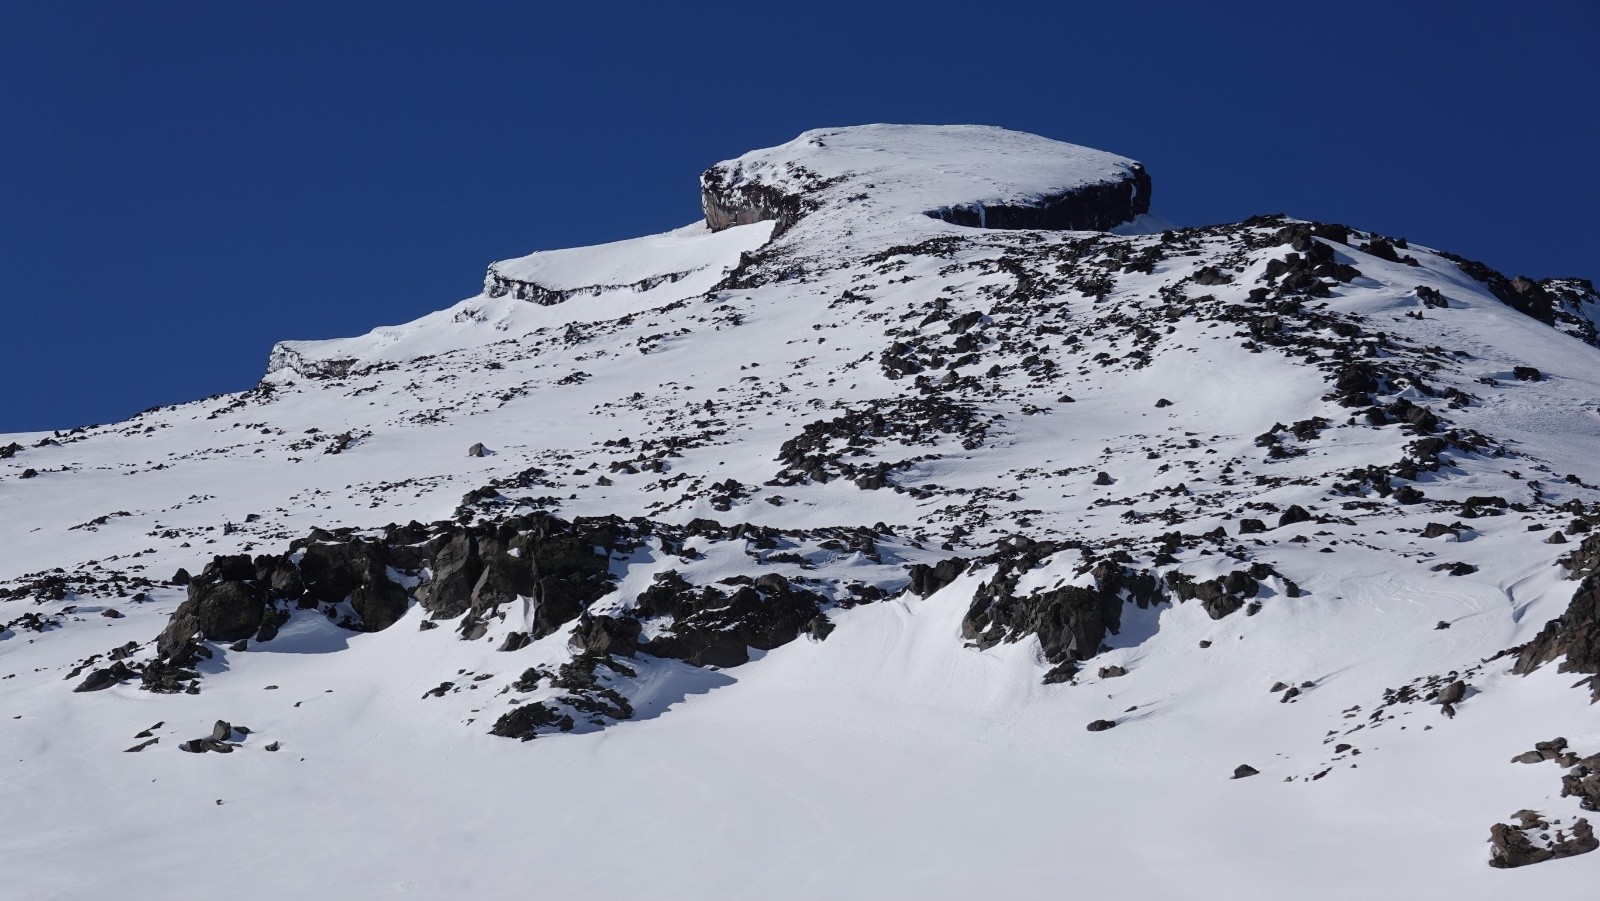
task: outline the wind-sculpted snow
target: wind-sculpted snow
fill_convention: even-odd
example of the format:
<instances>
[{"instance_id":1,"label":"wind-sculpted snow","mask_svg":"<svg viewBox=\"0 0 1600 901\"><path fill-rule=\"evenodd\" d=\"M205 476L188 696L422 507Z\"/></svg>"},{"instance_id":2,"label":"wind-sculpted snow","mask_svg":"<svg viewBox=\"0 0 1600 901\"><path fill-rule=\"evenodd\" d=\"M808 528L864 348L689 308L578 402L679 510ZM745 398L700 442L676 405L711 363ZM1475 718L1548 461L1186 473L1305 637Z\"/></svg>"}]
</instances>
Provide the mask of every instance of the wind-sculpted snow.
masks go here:
<instances>
[{"instance_id":1,"label":"wind-sculpted snow","mask_svg":"<svg viewBox=\"0 0 1600 901\"><path fill-rule=\"evenodd\" d=\"M925 215L963 205L1028 205L1061 189L1138 183L1130 160L987 129L873 128L817 132L712 169L751 191L749 224L701 223L665 235L494 264L484 293L418 321L332 342L283 342L257 388L60 433L0 436L0 745L13 759L0 799L20 827L0 841L18 897L166 897L176 866L255 873L229 893L522 897L531 877L550 895L606 893L778 897L1025 894L1057 879L1066 852L1077 891L1131 897L1583 897L1600 857L1586 853L1595 764L1595 526L1600 524L1600 367L1593 288L1578 279L1523 280L1397 238L1278 216L1149 234L985 227ZM644 837L616 866L617 823Z\"/></svg>"}]
</instances>

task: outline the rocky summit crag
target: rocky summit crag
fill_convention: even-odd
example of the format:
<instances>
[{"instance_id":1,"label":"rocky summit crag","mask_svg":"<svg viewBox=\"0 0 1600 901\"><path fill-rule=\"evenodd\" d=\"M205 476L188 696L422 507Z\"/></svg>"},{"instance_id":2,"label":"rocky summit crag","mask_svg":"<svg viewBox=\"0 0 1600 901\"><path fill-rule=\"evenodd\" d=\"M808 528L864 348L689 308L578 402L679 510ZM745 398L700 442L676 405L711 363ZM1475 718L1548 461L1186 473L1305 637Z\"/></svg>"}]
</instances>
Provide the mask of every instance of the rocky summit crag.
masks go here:
<instances>
[{"instance_id":1,"label":"rocky summit crag","mask_svg":"<svg viewBox=\"0 0 1600 901\"><path fill-rule=\"evenodd\" d=\"M607 829L657 836L614 887L696 884L713 895L796 893L764 863L777 847L824 870L799 895L836 894L909 865L882 836L914 835L943 891L1016 891L1045 879L1041 835L1083 850L1073 867L1087 892L1175 897L1226 884L1229 897L1567 897L1600 874L1594 839L1600 676L1600 294L1581 278L1531 279L1358 227L1271 216L1185 229L1151 216L1152 179L1135 160L990 127L867 126L819 130L712 167L701 176L703 221L662 235L493 263L480 294L417 321L345 340L280 342L256 388L59 433L0 436L0 744L12 754L6 809L31 828L5 848L62 862L109 834L130 851L97 877L108 891L182 856L241 866L291 833L312 853L361 860L338 887L351 892L435 858L473 870L454 889L509 896L531 858L548 892L577 891L610 860ZM45 876L23 874L22 896L49 897ZM1149 859L1150 830L1174 837Z\"/></svg>"}]
</instances>

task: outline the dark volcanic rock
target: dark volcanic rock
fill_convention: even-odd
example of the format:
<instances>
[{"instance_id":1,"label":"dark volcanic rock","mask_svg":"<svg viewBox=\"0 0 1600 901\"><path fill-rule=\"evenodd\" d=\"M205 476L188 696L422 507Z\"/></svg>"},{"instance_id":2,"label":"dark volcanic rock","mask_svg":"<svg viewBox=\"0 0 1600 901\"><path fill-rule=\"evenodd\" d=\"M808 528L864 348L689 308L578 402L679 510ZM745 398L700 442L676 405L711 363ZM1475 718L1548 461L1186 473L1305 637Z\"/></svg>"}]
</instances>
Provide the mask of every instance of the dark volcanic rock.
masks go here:
<instances>
[{"instance_id":1,"label":"dark volcanic rock","mask_svg":"<svg viewBox=\"0 0 1600 901\"><path fill-rule=\"evenodd\" d=\"M1523 827L1500 823L1491 827L1491 853L1490 866L1498 868L1513 868L1591 852L1600 846L1600 842L1586 818L1580 818L1574 822L1569 836L1558 829L1553 830L1557 837L1546 844L1537 844L1529 838L1529 833L1548 834L1552 831L1551 825L1535 817L1525 815Z\"/></svg>"},{"instance_id":2,"label":"dark volcanic rock","mask_svg":"<svg viewBox=\"0 0 1600 901\"><path fill-rule=\"evenodd\" d=\"M1020 598L1009 596L994 597L978 596L963 621L963 636L983 648L993 647L1001 641L1031 634L1039 637L1044 658L1053 663L1087 660L1097 653L1107 633L1119 628L1122 599L1097 590L1070 585Z\"/></svg>"},{"instance_id":3,"label":"dark volcanic rock","mask_svg":"<svg viewBox=\"0 0 1600 901\"><path fill-rule=\"evenodd\" d=\"M942 588L950 584L966 570L968 561L963 558L956 557L940 561L934 565L922 564L914 564L909 568L910 590L919 597L926 598Z\"/></svg>"},{"instance_id":4,"label":"dark volcanic rock","mask_svg":"<svg viewBox=\"0 0 1600 901\"><path fill-rule=\"evenodd\" d=\"M995 576L978 588L962 624L963 637L985 650L1003 641L1016 641L1027 635L1037 636L1044 659L1056 666L1046 675L1046 682L1068 681L1076 674L1077 664L1097 654L1107 634L1114 634L1120 629L1122 604L1131 601L1142 607L1164 598L1160 581L1150 573L1132 570L1108 560L1095 563L1089 570L1094 580L1094 588L1069 585L1024 596L1014 593L1019 576L1058 549L1055 545L1023 541L1008 548Z\"/></svg>"},{"instance_id":5,"label":"dark volcanic rock","mask_svg":"<svg viewBox=\"0 0 1600 901\"><path fill-rule=\"evenodd\" d=\"M144 674L144 687L156 691L193 691L194 671L185 668L205 648L190 641L196 636L215 641L270 641L291 616L293 608L318 608L332 618L343 603L355 614L338 618L341 627L371 631L386 629L404 616L413 598L395 574L432 570L415 595L437 619L470 613L459 630L468 639L483 636L496 607L522 596L534 600L529 639L544 637L572 620L613 587L608 550L618 546L625 524L617 518L579 518L570 522L541 513L509 518L494 526L466 526L452 522L387 527L379 537L353 536L348 529L332 533L318 529L292 545L290 554L259 556L219 556L188 584L189 597L175 612L158 640L158 650L167 663Z\"/></svg>"},{"instance_id":6,"label":"dark volcanic rock","mask_svg":"<svg viewBox=\"0 0 1600 901\"><path fill-rule=\"evenodd\" d=\"M574 722L570 716L561 713L541 703L533 703L520 706L501 716L490 730L490 734L503 737L517 738L523 741L529 741L536 737L539 729L552 727L569 732L574 726Z\"/></svg>"},{"instance_id":7,"label":"dark volcanic rock","mask_svg":"<svg viewBox=\"0 0 1600 901\"><path fill-rule=\"evenodd\" d=\"M1300 505L1292 505L1280 515L1278 526L1283 527L1313 520L1312 515Z\"/></svg>"},{"instance_id":8,"label":"dark volcanic rock","mask_svg":"<svg viewBox=\"0 0 1600 901\"><path fill-rule=\"evenodd\" d=\"M1238 779L1245 778L1259 774L1257 769L1247 764L1241 764L1234 769L1231 779Z\"/></svg>"},{"instance_id":9,"label":"dark volcanic rock","mask_svg":"<svg viewBox=\"0 0 1600 901\"><path fill-rule=\"evenodd\" d=\"M362 630L371 632L382 631L397 622L406 612L410 599L403 587L389 580L386 576L374 572L369 580L353 591L350 597L351 607L361 619Z\"/></svg>"},{"instance_id":10,"label":"dark volcanic rock","mask_svg":"<svg viewBox=\"0 0 1600 901\"><path fill-rule=\"evenodd\" d=\"M1600 639L1600 568L1600 534L1587 537L1565 560L1574 577L1580 577L1581 581L1565 612L1548 623L1533 640L1519 649L1513 672L1525 675L1548 661L1564 657L1557 671L1589 674L1593 698L1600 700Z\"/></svg>"},{"instance_id":11,"label":"dark volcanic rock","mask_svg":"<svg viewBox=\"0 0 1600 901\"><path fill-rule=\"evenodd\" d=\"M734 666L749 661L749 648L768 650L795 640L821 612L827 601L818 595L794 586L782 576L771 572L753 580L742 576L723 581L736 586L730 594L711 586L696 588L674 571L658 575L656 583L640 594L637 605L640 617L670 617L667 632L639 647L653 656L681 659L699 666Z\"/></svg>"},{"instance_id":12,"label":"dark volcanic rock","mask_svg":"<svg viewBox=\"0 0 1600 901\"><path fill-rule=\"evenodd\" d=\"M90 692L103 690L111 687L124 680L133 678L136 674L122 661L117 661L109 667L95 670L80 684L74 688L74 692Z\"/></svg>"},{"instance_id":13,"label":"dark volcanic rock","mask_svg":"<svg viewBox=\"0 0 1600 901\"><path fill-rule=\"evenodd\" d=\"M319 602L336 603L346 600L355 589L361 585L370 571L386 564L386 555L381 544L357 541L344 543L311 542L305 548L299 567L301 579L307 592Z\"/></svg>"},{"instance_id":14,"label":"dark volcanic rock","mask_svg":"<svg viewBox=\"0 0 1600 901\"><path fill-rule=\"evenodd\" d=\"M497 650L501 652L514 652L528 646L532 642L528 633L520 631L514 631L507 634L501 645Z\"/></svg>"},{"instance_id":15,"label":"dark volcanic rock","mask_svg":"<svg viewBox=\"0 0 1600 901\"><path fill-rule=\"evenodd\" d=\"M641 626L638 621L630 618L586 614L580 618L569 641L570 646L582 653L598 655L605 654L616 654L632 658L637 652Z\"/></svg>"},{"instance_id":16,"label":"dark volcanic rock","mask_svg":"<svg viewBox=\"0 0 1600 901\"><path fill-rule=\"evenodd\" d=\"M1562 778L1561 797L1576 797L1582 810L1600 811L1600 752L1576 761ZM1558 757L1558 765L1562 762Z\"/></svg>"},{"instance_id":17,"label":"dark volcanic rock","mask_svg":"<svg viewBox=\"0 0 1600 901\"><path fill-rule=\"evenodd\" d=\"M161 654L171 657L192 637L199 634L210 640L229 641L252 637L261 625L266 609L266 595L262 589L250 582L230 580L212 583L197 581L191 583L188 597L173 614L167 626L158 638L157 646Z\"/></svg>"},{"instance_id":18,"label":"dark volcanic rock","mask_svg":"<svg viewBox=\"0 0 1600 901\"><path fill-rule=\"evenodd\" d=\"M1151 180L1141 165L1137 166L1129 178L1119 182L1087 186L1056 196L1039 198L1026 205L962 205L946 207L927 212L929 216L960 225L996 229L1107 230L1148 212L1151 193Z\"/></svg>"},{"instance_id":19,"label":"dark volcanic rock","mask_svg":"<svg viewBox=\"0 0 1600 901\"><path fill-rule=\"evenodd\" d=\"M1258 581L1248 571L1236 570L1229 573L1223 578L1197 582L1181 574L1169 574L1166 580L1180 601L1199 599L1203 608L1212 619L1220 619L1245 607L1247 600L1256 596L1260 590ZM1271 573L1264 572L1263 577Z\"/></svg>"},{"instance_id":20,"label":"dark volcanic rock","mask_svg":"<svg viewBox=\"0 0 1600 901\"><path fill-rule=\"evenodd\" d=\"M464 613L470 605L472 590L482 572L482 563L478 556L476 538L471 532L463 530L435 539L431 579L416 591L417 599L424 609L438 619L451 619Z\"/></svg>"}]
</instances>

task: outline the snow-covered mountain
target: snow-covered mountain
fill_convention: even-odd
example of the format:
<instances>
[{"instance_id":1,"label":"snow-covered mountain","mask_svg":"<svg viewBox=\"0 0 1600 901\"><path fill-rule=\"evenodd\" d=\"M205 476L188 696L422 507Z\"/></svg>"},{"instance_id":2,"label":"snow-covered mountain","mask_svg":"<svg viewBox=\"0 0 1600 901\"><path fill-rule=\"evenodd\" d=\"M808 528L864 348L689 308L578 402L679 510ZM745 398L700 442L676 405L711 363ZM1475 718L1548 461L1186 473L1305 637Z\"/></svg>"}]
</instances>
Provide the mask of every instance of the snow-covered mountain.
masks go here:
<instances>
[{"instance_id":1,"label":"snow-covered mountain","mask_svg":"<svg viewBox=\"0 0 1600 901\"><path fill-rule=\"evenodd\" d=\"M232 897L990 897L1062 891L1133 898L1581 898L1593 892L1600 756L1600 295L1582 279L1511 279L1480 263L1355 228L1268 215L1229 225L1179 229L1151 214L1152 180L1134 160L992 127L875 126L818 130L713 167L701 178L704 220L661 235L493 263L481 294L419 320L346 340L279 343L257 388L68 432L0 436L0 723L1 897L165 898L207 880Z\"/></svg>"}]
</instances>

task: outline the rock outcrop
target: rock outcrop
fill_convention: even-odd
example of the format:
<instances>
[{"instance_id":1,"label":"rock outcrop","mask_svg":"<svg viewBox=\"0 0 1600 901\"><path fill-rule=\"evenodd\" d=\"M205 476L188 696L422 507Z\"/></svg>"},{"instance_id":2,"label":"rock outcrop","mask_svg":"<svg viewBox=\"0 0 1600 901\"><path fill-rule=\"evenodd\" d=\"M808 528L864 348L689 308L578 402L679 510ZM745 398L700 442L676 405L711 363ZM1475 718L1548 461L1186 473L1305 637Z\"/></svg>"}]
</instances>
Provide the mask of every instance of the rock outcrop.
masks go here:
<instances>
[{"instance_id":1,"label":"rock outcrop","mask_svg":"<svg viewBox=\"0 0 1600 901\"><path fill-rule=\"evenodd\" d=\"M1043 658L1055 666L1044 676L1047 683L1068 681L1077 674L1078 664L1098 654L1106 636L1120 631L1122 606L1130 601L1143 608L1166 597L1160 579L1147 572L1133 570L1111 560L1100 560L1081 569L1093 579L1092 587L1067 585L1024 595L1016 591L1021 576L1048 557L1066 548L1061 545L1018 538L998 554L996 575L978 588L962 624L963 638L983 649L1030 635L1038 637Z\"/></svg>"},{"instance_id":2,"label":"rock outcrop","mask_svg":"<svg viewBox=\"0 0 1600 901\"><path fill-rule=\"evenodd\" d=\"M174 613L157 641L162 659L183 665L194 657L194 639L221 642L242 640L270 641L294 610L318 610L347 628L376 632L395 624L415 600L437 619L451 619L470 612L477 622L503 605L522 596L534 600L529 632L534 639L547 635L574 619L613 587L606 554L624 540L625 527L615 518L580 518L570 521L534 513L479 527L448 523L391 526L376 536L318 530L293 543L286 554L218 556L188 583L188 598ZM420 585L412 592L403 582L407 574Z\"/></svg>"},{"instance_id":3,"label":"rock outcrop","mask_svg":"<svg viewBox=\"0 0 1600 901\"><path fill-rule=\"evenodd\" d=\"M1127 179L1114 182L1088 185L1058 194L1043 196L1026 203L984 205L980 203L960 204L927 211L927 215L956 224L976 228L1105 231L1132 220L1150 210L1151 186L1149 175L1141 165L1135 164Z\"/></svg>"},{"instance_id":4,"label":"rock outcrop","mask_svg":"<svg viewBox=\"0 0 1600 901\"><path fill-rule=\"evenodd\" d=\"M1513 671L1519 674L1529 673L1545 663L1562 657L1558 671L1588 674L1593 698L1600 701L1600 532L1587 538L1564 559L1571 577L1581 581L1565 612L1548 623L1533 640L1519 649Z\"/></svg>"}]
</instances>

